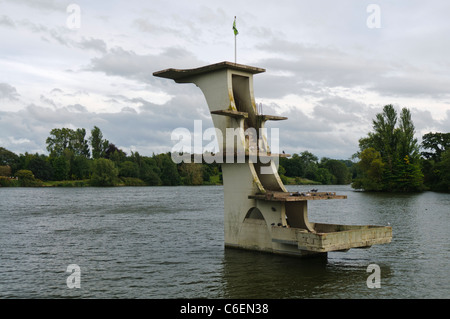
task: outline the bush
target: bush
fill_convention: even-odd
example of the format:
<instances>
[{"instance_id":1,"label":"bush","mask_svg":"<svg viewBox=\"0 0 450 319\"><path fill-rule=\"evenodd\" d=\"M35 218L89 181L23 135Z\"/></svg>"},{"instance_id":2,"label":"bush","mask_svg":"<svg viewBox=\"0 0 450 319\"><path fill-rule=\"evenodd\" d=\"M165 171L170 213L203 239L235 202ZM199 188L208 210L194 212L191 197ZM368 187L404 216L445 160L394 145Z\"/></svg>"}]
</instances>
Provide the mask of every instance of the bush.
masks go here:
<instances>
[{"instance_id":1,"label":"bush","mask_svg":"<svg viewBox=\"0 0 450 319\"><path fill-rule=\"evenodd\" d=\"M0 166L0 176L4 176L7 177L11 176L11 167L7 165L2 165L4 166Z\"/></svg>"},{"instance_id":2,"label":"bush","mask_svg":"<svg viewBox=\"0 0 450 319\"><path fill-rule=\"evenodd\" d=\"M33 187L42 186L42 181L36 179L32 172L29 170L20 170L16 172L16 176L18 177L19 182L19 186L26 187Z\"/></svg>"},{"instance_id":3,"label":"bush","mask_svg":"<svg viewBox=\"0 0 450 319\"><path fill-rule=\"evenodd\" d=\"M127 177L122 177L121 179L123 182L125 187L126 186L146 186L146 183L140 179L139 178Z\"/></svg>"},{"instance_id":4,"label":"bush","mask_svg":"<svg viewBox=\"0 0 450 319\"><path fill-rule=\"evenodd\" d=\"M91 178L90 183L93 186L115 186L118 179L118 170L113 162L108 159L100 158L93 161L93 169Z\"/></svg>"},{"instance_id":5,"label":"bush","mask_svg":"<svg viewBox=\"0 0 450 319\"><path fill-rule=\"evenodd\" d=\"M139 165L131 161L126 161L120 164L119 176L124 177L138 178L139 176Z\"/></svg>"},{"instance_id":6,"label":"bush","mask_svg":"<svg viewBox=\"0 0 450 319\"><path fill-rule=\"evenodd\" d=\"M0 187L12 187L19 186L18 183L19 182L15 179L10 179L9 177L1 176L0 177Z\"/></svg>"},{"instance_id":7,"label":"bush","mask_svg":"<svg viewBox=\"0 0 450 319\"><path fill-rule=\"evenodd\" d=\"M70 162L65 158L66 157L62 155L52 159L53 172L54 172L53 176L55 180L60 181L67 180L69 176L70 166Z\"/></svg>"}]
</instances>

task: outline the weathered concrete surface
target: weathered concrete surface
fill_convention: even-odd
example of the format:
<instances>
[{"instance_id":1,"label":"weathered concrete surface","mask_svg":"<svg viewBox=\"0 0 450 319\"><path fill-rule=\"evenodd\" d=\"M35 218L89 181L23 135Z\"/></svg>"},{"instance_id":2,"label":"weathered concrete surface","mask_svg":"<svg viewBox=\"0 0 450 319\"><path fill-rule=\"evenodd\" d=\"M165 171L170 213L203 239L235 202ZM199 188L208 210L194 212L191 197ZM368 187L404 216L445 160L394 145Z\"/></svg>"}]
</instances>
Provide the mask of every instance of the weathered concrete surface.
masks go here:
<instances>
[{"instance_id":1,"label":"weathered concrete surface","mask_svg":"<svg viewBox=\"0 0 450 319\"><path fill-rule=\"evenodd\" d=\"M194 83L202 90L209 108L215 128L225 136L228 128L234 132L232 139L224 138L219 141L219 157L226 160L222 165L224 192L224 230L225 246L299 256L307 256L312 254L323 255L329 251L344 250L352 248L363 247L390 242L392 237L391 227L373 226L353 226L311 223L308 219L307 204L309 200L322 200L343 199L347 197L330 193L289 193L281 181L275 159L279 155L271 153L265 134L259 133L254 138L245 133L250 129L261 132L267 120L285 120L285 117L261 114L256 106L253 89L253 75L264 72L264 69L227 62L222 62L193 69L168 69L156 72L154 76L171 79L178 83Z\"/></svg>"},{"instance_id":2,"label":"weathered concrete surface","mask_svg":"<svg viewBox=\"0 0 450 319\"><path fill-rule=\"evenodd\" d=\"M295 245L301 250L305 250L317 252L324 252L346 250L353 248L365 248L377 244L383 244L391 242L392 236L392 228L387 226L371 226L369 225L359 226L328 224L314 224L315 231L311 232L296 228L286 228L275 226L272 227L272 240L276 242ZM330 231L324 232L319 230L326 228Z\"/></svg>"}]
</instances>

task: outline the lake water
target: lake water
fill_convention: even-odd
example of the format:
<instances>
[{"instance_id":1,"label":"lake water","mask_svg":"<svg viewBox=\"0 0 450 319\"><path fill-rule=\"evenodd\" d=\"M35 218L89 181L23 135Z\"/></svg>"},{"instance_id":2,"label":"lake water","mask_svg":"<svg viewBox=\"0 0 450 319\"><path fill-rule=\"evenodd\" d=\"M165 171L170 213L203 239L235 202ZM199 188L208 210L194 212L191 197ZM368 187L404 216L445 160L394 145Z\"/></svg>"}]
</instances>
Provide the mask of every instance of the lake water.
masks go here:
<instances>
[{"instance_id":1,"label":"lake water","mask_svg":"<svg viewBox=\"0 0 450 319\"><path fill-rule=\"evenodd\" d=\"M331 252L326 259L302 259L223 248L223 189L220 185L195 187L127 187L105 188L0 188L0 298L268 298L450 298L449 264L450 256L449 226L450 218L450 195L430 192L415 194L375 194L355 192L348 186L321 186L318 191L332 191L349 196L344 200L309 201L309 220L319 222L361 225L392 225L394 238L390 244L374 246L368 249L352 249L347 252ZM367 285L369 264L377 264L380 268L381 287L370 289ZM80 288L69 289L66 278L73 275L65 270L73 263L80 267ZM292 191L307 191L310 186L289 186Z\"/></svg>"}]
</instances>

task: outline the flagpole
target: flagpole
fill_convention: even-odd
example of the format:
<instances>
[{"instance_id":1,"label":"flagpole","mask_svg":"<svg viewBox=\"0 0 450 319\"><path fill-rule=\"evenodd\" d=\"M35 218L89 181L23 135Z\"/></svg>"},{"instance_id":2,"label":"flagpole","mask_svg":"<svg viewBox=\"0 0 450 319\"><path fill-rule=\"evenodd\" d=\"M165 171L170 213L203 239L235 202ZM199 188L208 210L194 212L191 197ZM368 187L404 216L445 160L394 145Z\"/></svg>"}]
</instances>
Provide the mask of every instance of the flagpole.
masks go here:
<instances>
[{"instance_id":1,"label":"flagpole","mask_svg":"<svg viewBox=\"0 0 450 319\"><path fill-rule=\"evenodd\" d=\"M237 62L237 37L238 31L236 27L236 15L234 18L233 26L233 30L235 37L235 65Z\"/></svg>"},{"instance_id":2,"label":"flagpole","mask_svg":"<svg viewBox=\"0 0 450 319\"><path fill-rule=\"evenodd\" d=\"M236 32L234 32L235 36L235 65L237 62L237 36ZM236 24L236 17L235 15L235 20L234 20Z\"/></svg>"}]
</instances>

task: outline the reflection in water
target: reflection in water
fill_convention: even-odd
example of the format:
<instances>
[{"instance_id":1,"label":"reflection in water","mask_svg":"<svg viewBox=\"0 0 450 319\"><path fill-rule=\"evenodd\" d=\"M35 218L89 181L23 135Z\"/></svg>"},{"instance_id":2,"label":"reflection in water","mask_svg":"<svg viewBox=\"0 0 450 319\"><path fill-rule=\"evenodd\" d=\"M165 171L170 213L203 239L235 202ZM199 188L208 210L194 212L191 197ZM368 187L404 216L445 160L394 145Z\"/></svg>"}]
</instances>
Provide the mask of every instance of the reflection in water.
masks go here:
<instances>
[{"instance_id":1,"label":"reflection in water","mask_svg":"<svg viewBox=\"0 0 450 319\"><path fill-rule=\"evenodd\" d=\"M225 284L224 289L225 297L230 298L297 298L310 297L313 292L310 288L313 282L320 286L324 279L322 275L326 267L326 259L320 258L302 259L291 257L272 255L264 253L252 252L234 249L225 249L224 256L224 260L223 279Z\"/></svg>"},{"instance_id":2,"label":"reflection in water","mask_svg":"<svg viewBox=\"0 0 450 319\"><path fill-rule=\"evenodd\" d=\"M313 298L364 298L364 293L355 296L355 291L366 292L367 297L372 297L366 283L367 277L371 274L366 272L368 263L362 264L355 260L350 260L318 257L301 259L294 257L284 256L226 248L224 254L223 270L224 298L265 298L274 299ZM391 272L389 267L380 265L383 279L388 280ZM329 253L344 256L345 253Z\"/></svg>"}]
</instances>

